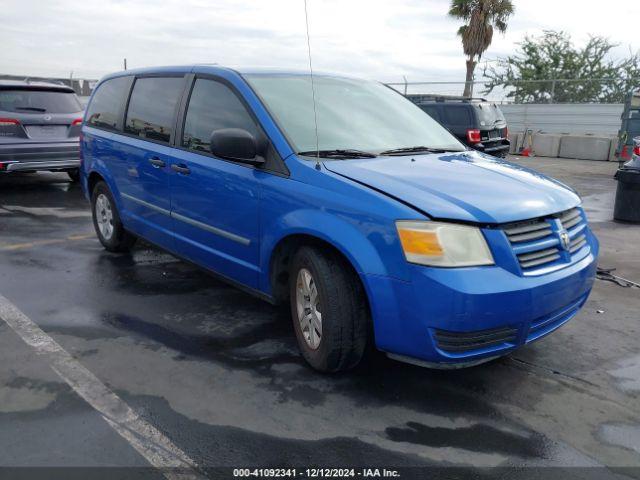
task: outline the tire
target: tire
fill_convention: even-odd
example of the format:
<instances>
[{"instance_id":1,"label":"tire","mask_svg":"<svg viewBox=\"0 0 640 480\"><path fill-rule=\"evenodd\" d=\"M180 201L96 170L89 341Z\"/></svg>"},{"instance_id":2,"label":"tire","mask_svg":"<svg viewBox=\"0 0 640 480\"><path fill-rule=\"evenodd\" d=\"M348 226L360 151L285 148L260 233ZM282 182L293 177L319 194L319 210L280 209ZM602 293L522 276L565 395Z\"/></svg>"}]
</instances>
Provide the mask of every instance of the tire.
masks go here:
<instances>
[{"instance_id":1,"label":"tire","mask_svg":"<svg viewBox=\"0 0 640 480\"><path fill-rule=\"evenodd\" d=\"M297 251L292 260L289 278L289 287L292 319L299 348L305 360L315 369L322 372L336 372L346 370L355 366L361 361L367 345L369 314L365 293L357 275L346 263L344 259L335 253L325 251L319 248L303 246Z\"/></svg>"},{"instance_id":2,"label":"tire","mask_svg":"<svg viewBox=\"0 0 640 480\"><path fill-rule=\"evenodd\" d=\"M136 237L125 230L122 224L112 195L108 187L105 182L101 181L96 184L93 190L91 198L92 215L94 227L98 238L106 250L113 252L124 252L129 251L136 241Z\"/></svg>"},{"instance_id":3,"label":"tire","mask_svg":"<svg viewBox=\"0 0 640 480\"><path fill-rule=\"evenodd\" d=\"M79 181L80 176L79 169L72 169L74 170L70 170L66 171L67 174L72 182L75 183Z\"/></svg>"}]
</instances>

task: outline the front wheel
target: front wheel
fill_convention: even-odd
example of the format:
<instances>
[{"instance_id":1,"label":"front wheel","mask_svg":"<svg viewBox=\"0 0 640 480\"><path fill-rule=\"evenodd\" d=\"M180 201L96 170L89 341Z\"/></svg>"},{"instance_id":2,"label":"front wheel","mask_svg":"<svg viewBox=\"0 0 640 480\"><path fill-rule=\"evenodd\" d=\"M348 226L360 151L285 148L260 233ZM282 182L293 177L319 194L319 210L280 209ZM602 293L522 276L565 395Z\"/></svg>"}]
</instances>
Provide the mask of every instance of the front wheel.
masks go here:
<instances>
[{"instance_id":1,"label":"front wheel","mask_svg":"<svg viewBox=\"0 0 640 480\"><path fill-rule=\"evenodd\" d=\"M291 306L294 328L299 348L304 358L314 369L324 372L336 372L352 368L361 361L366 347L369 317L366 299L360 280L343 258L336 254L316 247L302 247L293 258L290 271L290 292Z\"/></svg>"},{"instance_id":2,"label":"front wheel","mask_svg":"<svg viewBox=\"0 0 640 480\"><path fill-rule=\"evenodd\" d=\"M93 221L95 230L98 238L106 250L113 252L124 252L129 250L135 243L136 237L125 230L122 224L112 195L106 183L101 181L97 183L93 190L91 200Z\"/></svg>"}]
</instances>

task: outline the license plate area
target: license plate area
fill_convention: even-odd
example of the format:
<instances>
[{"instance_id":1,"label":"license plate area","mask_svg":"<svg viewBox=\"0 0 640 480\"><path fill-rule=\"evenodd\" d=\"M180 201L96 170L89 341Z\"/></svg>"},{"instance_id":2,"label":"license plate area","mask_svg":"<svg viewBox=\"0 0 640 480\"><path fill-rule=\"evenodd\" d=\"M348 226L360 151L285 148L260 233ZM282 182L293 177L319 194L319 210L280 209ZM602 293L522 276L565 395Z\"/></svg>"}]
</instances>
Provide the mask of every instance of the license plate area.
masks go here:
<instances>
[{"instance_id":1,"label":"license plate area","mask_svg":"<svg viewBox=\"0 0 640 480\"><path fill-rule=\"evenodd\" d=\"M67 127L63 125L26 125L26 131L30 138L63 138L67 137Z\"/></svg>"}]
</instances>

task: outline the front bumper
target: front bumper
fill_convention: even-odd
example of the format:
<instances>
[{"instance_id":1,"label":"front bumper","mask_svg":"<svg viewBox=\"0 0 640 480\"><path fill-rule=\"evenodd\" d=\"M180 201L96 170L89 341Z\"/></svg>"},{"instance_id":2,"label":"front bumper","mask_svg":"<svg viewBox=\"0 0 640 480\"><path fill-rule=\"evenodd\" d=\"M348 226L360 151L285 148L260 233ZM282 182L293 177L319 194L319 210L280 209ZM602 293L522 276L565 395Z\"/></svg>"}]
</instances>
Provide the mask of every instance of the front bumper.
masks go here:
<instances>
[{"instance_id":1,"label":"front bumper","mask_svg":"<svg viewBox=\"0 0 640 480\"><path fill-rule=\"evenodd\" d=\"M31 171L52 170L66 170L80 167L79 143L75 142L57 142L55 143L35 143L13 144L0 144L0 173L5 172Z\"/></svg>"},{"instance_id":2,"label":"front bumper","mask_svg":"<svg viewBox=\"0 0 640 480\"><path fill-rule=\"evenodd\" d=\"M498 266L448 269L410 265L411 281L407 282L387 277L367 275L365 281L370 300L377 347L395 358L433 367L444 368L473 365L503 355L552 332L574 317L585 302L592 288L595 276L598 251L598 241L590 234L590 253L573 264L548 274L532 277L510 272Z\"/></svg>"}]
</instances>

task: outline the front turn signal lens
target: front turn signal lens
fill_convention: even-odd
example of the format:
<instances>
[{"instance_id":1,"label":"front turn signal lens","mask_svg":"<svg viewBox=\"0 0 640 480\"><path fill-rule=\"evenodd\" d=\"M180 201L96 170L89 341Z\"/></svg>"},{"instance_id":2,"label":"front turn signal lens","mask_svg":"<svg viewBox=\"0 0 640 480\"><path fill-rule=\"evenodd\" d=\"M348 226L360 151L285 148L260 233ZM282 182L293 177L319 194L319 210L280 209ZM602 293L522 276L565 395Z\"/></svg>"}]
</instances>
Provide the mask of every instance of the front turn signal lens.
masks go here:
<instances>
[{"instance_id":1,"label":"front turn signal lens","mask_svg":"<svg viewBox=\"0 0 640 480\"><path fill-rule=\"evenodd\" d=\"M397 221L396 224L400 241L407 261L422 265L444 267L461 267L470 266L493 265L494 261L490 250L480 229L476 227L452 223L423 221Z\"/></svg>"},{"instance_id":2,"label":"front turn signal lens","mask_svg":"<svg viewBox=\"0 0 640 480\"><path fill-rule=\"evenodd\" d=\"M404 252L415 255L422 255L438 257L442 256L445 252L439 242L436 232L426 231L407 228L398 229L398 231Z\"/></svg>"}]
</instances>

